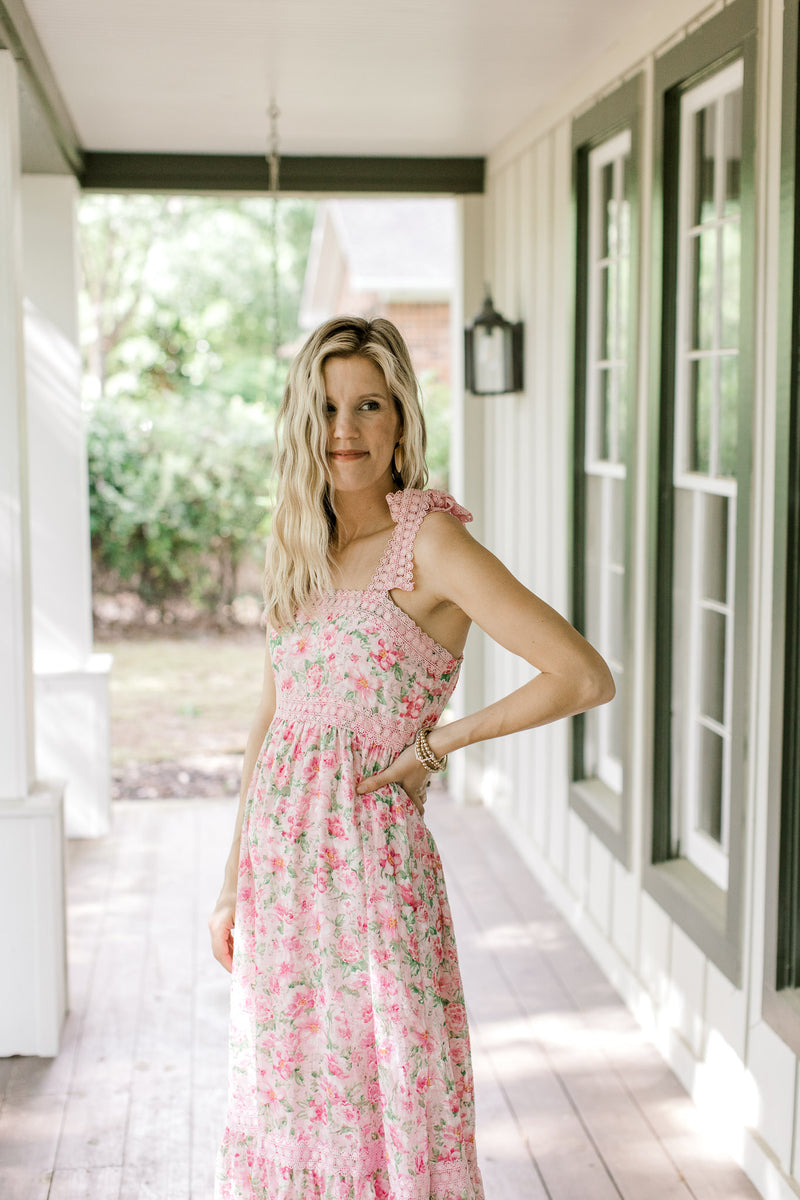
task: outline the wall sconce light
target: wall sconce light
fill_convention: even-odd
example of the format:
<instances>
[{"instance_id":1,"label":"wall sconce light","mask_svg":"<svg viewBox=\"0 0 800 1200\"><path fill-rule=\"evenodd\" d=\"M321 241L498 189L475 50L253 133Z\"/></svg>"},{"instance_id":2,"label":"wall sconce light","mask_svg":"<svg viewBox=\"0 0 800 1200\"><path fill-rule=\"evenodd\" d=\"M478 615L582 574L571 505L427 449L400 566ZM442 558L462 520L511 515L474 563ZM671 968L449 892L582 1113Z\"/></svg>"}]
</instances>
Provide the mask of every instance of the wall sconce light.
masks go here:
<instances>
[{"instance_id":1,"label":"wall sconce light","mask_svg":"<svg viewBox=\"0 0 800 1200\"><path fill-rule=\"evenodd\" d=\"M483 308L471 325L465 328L465 386L468 391L476 395L494 395L523 391L523 323L510 323L494 309L490 291L487 285Z\"/></svg>"}]
</instances>

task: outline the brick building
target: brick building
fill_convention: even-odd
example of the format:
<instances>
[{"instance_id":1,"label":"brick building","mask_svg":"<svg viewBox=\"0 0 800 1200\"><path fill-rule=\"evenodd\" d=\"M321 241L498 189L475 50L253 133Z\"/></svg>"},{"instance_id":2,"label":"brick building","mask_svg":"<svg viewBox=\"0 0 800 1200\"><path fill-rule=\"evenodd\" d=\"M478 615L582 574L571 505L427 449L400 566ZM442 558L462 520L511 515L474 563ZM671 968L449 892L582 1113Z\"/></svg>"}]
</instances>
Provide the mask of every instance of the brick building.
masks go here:
<instances>
[{"instance_id":1,"label":"brick building","mask_svg":"<svg viewBox=\"0 0 800 1200\"><path fill-rule=\"evenodd\" d=\"M300 311L301 326L309 330L334 314L349 313L368 317L383 316L395 322L406 337L418 375L429 375L449 384L451 376L451 295L454 284L455 237L453 201L443 199L328 200L318 205Z\"/></svg>"}]
</instances>

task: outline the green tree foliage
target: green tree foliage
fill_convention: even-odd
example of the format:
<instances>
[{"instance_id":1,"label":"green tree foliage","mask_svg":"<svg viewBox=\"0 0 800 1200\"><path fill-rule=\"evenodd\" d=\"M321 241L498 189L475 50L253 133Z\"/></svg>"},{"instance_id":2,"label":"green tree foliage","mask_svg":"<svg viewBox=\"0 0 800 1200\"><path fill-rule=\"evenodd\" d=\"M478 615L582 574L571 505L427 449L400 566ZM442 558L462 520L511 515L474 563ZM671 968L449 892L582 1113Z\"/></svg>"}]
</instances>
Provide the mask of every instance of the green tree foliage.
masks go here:
<instances>
[{"instance_id":1,"label":"green tree foliage","mask_svg":"<svg viewBox=\"0 0 800 1200\"><path fill-rule=\"evenodd\" d=\"M242 562L266 536L266 484L273 445L273 421L260 407L239 400L197 395L180 407L168 401L144 405L131 399L102 399L94 407L88 442L91 489L91 529L97 567L115 579L131 582L147 604L160 605L168 598L182 595L212 610L231 602L237 594L237 575Z\"/></svg>"},{"instance_id":2,"label":"green tree foliage","mask_svg":"<svg viewBox=\"0 0 800 1200\"><path fill-rule=\"evenodd\" d=\"M83 279L82 320L89 397L121 395L142 400L172 392L185 397L200 389L278 407L287 362L275 356L276 342L291 345L299 335L297 317L315 205L289 199L277 202L277 226L273 229L273 201L262 198L233 200L199 197L121 196L90 195L82 202L80 216ZM277 265L279 312L275 312L274 272Z\"/></svg>"},{"instance_id":3,"label":"green tree foliage","mask_svg":"<svg viewBox=\"0 0 800 1200\"><path fill-rule=\"evenodd\" d=\"M271 199L222 200L197 197L106 196L88 196L81 205L82 325L85 351L93 557L97 573L135 586L147 603L160 604L173 595L185 595L212 608L236 595L237 571L246 553L260 550L267 533L266 481L271 467L274 421L291 352L275 355L276 346L290 346L299 336L297 317L314 209L310 202L280 200L275 229ZM274 305L276 268L280 312Z\"/></svg>"},{"instance_id":4,"label":"green tree foliage","mask_svg":"<svg viewBox=\"0 0 800 1200\"><path fill-rule=\"evenodd\" d=\"M429 487L446 490L449 486L450 426L450 387L433 374L424 374L420 379L427 436L426 460L429 468Z\"/></svg>"}]
</instances>

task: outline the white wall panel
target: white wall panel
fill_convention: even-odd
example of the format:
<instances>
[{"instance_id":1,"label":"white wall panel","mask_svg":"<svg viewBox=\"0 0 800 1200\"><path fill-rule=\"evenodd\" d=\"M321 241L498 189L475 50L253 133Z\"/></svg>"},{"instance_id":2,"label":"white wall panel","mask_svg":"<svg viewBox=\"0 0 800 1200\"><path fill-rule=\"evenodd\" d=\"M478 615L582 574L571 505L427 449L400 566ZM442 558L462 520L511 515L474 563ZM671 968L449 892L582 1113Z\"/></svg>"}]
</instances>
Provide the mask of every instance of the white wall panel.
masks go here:
<instances>
[{"instance_id":1,"label":"white wall panel","mask_svg":"<svg viewBox=\"0 0 800 1200\"><path fill-rule=\"evenodd\" d=\"M611 938L616 948L630 965L636 969L638 957L638 945L639 909L638 905L639 885L637 879L618 861L614 859L613 868Z\"/></svg>"},{"instance_id":2,"label":"white wall panel","mask_svg":"<svg viewBox=\"0 0 800 1200\"><path fill-rule=\"evenodd\" d=\"M567 881L573 894L581 907L585 904L588 890L589 866L589 833L587 827L574 812L570 811L568 815Z\"/></svg>"},{"instance_id":3,"label":"white wall panel","mask_svg":"<svg viewBox=\"0 0 800 1200\"><path fill-rule=\"evenodd\" d=\"M589 884L588 907L589 915L606 936L610 931L612 882L612 865L610 852L598 838L590 833L589 838Z\"/></svg>"},{"instance_id":4,"label":"white wall panel","mask_svg":"<svg viewBox=\"0 0 800 1200\"><path fill-rule=\"evenodd\" d=\"M659 1008L665 1004L668 995L671 967L671 949L672 921L647 893L641 893L640 901L639 976L655 1007Z\"/></svg>"},{"instance_id":5,"label":"white wall panel","mask_svg":"<svg viewBox=\"0 0 800 1200\"><path fill-rule=\"evenodd\" d=\"M713 1032L723 1039L732 1049L743 1063L745 1059L747 1028L747 992L737 987L710 962L706 963L706 986L705 1019L707 1033L710 1038Z\"/></svg>"},{"instance_id":6,"label":"white wall panel","mask_svg":"<svg viewBox=\"0 0 800 1200\"><path fill-rule=\"evenodd\" d=\"M756 1128L776 1156L782 1168L787 1171L791 1169L794 1114L797 1078L797 1061L787 1045L761 1020L752 1029L749 1037L747 1066L756 1084L758 1099L755 1116Z\"/></svg>"},{"instance_id":7,"label":"white wall panel","mask_svg":"<svg viewBox=\"0 0 800 1200\"><path fill-rule=\"evenodd\" d=\"M727 1105L728 1123L739 1130L739 1152L748 1170L778 1197L785 1193L791 1171L800 1182L800 1162L791 1145L800 1141L800 1097L795 1056L765 1024L747 1030L761 1006L766 843L766 804L749 806L742 987L730 982L642 888L643 821L651 796L654 516L653 406L650 315L652 276L653 85L655 58L722 5L679 0L646 27L631 26L624 40L488 157L487 271L497 306L507 317L525 321L525 393L490 403L496 418L486 439L487 542L535 592L568 616L571 608L573 256L571 119L640 70L643 78L639 174L639 319L631 561L631 767L627 783L632 804L630 869L614 859L569 807L569 723L563 722L488 746L486 755L511 794L509 827L519 831L529 859L595 955L619 983L686 1085L712 1114ZM749 795L763 797L769 784L773 489L776 326L783 6L780 0L761 0L759 20L757 183L757 352L755 392L752 621L749 633L751 652ZM520 685L525 669L493 649L487 653L487 699ZM515 520L505 525L511 495ZM748 1121L759 1131L756 1139L747 1134Z\"/></svg>"},{"instance_id":8,"label":"white wall panel","mask_svg":"<svg viewBox=\"0 0 800 1200\"><path fill-rule=\"evenodd\" d=\"M705 956L679 926L675 925L672 931L669 996L667 1006L670 1023L691 1049L696 1058L702 1057L704 1040L705 982Z\"/></svg>"}]
</instances>

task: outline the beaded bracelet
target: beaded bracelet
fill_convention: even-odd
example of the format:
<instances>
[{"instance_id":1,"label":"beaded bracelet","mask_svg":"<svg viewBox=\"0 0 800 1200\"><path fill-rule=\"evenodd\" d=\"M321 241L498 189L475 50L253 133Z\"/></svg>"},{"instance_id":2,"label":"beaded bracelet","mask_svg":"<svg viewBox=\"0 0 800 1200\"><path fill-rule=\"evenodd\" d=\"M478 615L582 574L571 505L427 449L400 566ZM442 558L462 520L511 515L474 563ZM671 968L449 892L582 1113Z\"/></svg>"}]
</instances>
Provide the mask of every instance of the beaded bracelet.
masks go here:
<instances>
[{"instance_id":1,"label":"beaded bracelet","mask_svg":"<svg viewBox=\"0 0 800 1200\"><path fill-rule=\"evenodd\" d=\"M442 758L438 758L429 745L427 731L423 728L418 731L414 744L415 755L418 761L430 772L439 772L445 769L448 759L447 753Z\"/></svg>"}]
</instances>

